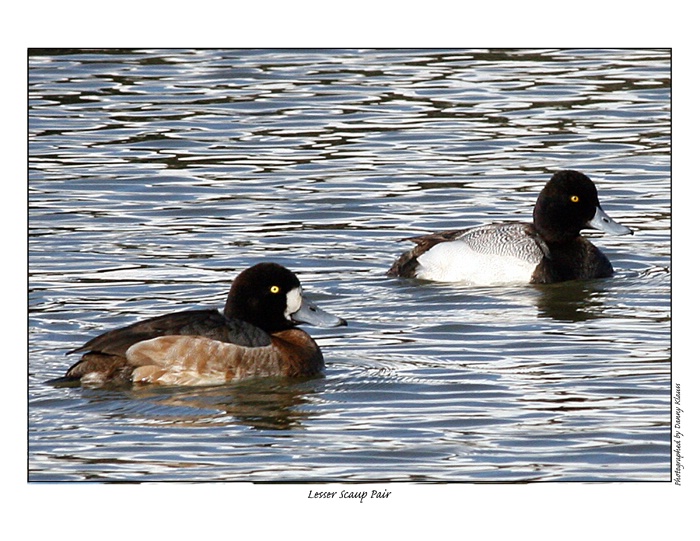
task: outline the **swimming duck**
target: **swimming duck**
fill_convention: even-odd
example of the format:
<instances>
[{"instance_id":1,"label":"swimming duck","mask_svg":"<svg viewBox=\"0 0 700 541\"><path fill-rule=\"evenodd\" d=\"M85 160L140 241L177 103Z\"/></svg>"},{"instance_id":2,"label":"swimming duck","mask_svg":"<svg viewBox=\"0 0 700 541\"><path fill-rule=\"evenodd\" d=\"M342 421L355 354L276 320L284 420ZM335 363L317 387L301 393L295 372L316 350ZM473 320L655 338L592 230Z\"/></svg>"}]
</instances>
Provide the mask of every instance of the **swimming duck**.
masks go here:
<instances>
[{"instance_id":1,"label":"swimming duck","mask_svg":"<svg viewBox=\"0 0 700 541\"><path fill-rule=\"evenodd\" d=\"M316 342L296 325L302 323L323 326L347 325L345 321L322 310L304 298L300 282L295 274L283 266L273 263L259 263L241 272L232 284L223 313L215 309L182 311L152 318L102 334L69 353L83 353L82 359L68 369L66 375L52 383L80 382L88 385L143 383L174 385L212 385L252 377L280 376L287 377L312 376L320 373L324 366L323 356Z\"/></svg>"},{"instance_id":2,"label":"swimming duck","mask_svg":"<svg viewBox=\"0 0 700 541\"><path fill-rule=\"evenodd\" d=\"M409 277L442 282L463 282L475 285L491 285L525 283L551 283L577 279L607 278L613 274L613 267L605 255L579 233L584 228L600 229L613 235L633 234L629 228L617 223L605 213L600 205L595 184L584 174L571 170L563 170L555 173L540 193L533 212L533 223L505 223L480 226L467 229L446 231L407 239L415 243L415 247L398 258L388 272L389 276Z\"/></svg>"}]
</instances>

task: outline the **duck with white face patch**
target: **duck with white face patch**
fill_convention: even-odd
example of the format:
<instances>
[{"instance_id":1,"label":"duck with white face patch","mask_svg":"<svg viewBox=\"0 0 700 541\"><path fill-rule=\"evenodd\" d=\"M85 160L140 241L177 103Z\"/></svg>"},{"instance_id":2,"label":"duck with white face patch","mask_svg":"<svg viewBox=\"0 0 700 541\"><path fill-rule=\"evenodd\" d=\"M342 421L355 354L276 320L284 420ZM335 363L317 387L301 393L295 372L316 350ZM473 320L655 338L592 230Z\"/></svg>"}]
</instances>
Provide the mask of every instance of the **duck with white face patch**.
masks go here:
<instances>
[{"instance_id":1,"label":"duck with white face patch","mask_svg":"<svg viewBox=\"0 0 700 541\"><path fill-rule=\"evenodd\" d=\"M251 377L306 377L320 374L324 366L323 356L317 344L307 333L296 326L301 323L332 327L346 324L345 320L325 312L304 298L300 282L294 273L275 263L260 263L240 273L232 284L223 314L216 310L196 310L184 311L153 318L102 334L73 351L85 353L80 361L71 367L63 378L53 380L53 384L80 383L89 385L147 383L182 385L211 385Z\"/></svg>"}]
</instances>

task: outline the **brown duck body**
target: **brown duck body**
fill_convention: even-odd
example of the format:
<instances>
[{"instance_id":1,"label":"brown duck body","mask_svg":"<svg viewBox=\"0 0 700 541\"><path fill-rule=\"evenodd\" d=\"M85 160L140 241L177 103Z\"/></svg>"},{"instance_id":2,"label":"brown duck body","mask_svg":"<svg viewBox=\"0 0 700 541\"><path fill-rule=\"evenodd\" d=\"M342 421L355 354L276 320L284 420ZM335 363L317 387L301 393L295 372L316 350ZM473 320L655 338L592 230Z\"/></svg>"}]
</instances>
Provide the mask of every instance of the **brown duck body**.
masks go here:
<instances>
[{"instance_id":1,"label":"brown duck body","mask_svg":"<svg viewBox=\"0 0 700 541\"><path fill-rule=\"evenodd\" d=\"M252 348L212 340L196 336L167 336L140 342L127 350L127 357L132 365L136 366L132 374L132 381L139 383L154 383L183 385L206 384L219 384L252 377L268 377L272 376L291 377L313 376L321 373L324 363L321 351L308 334L298 328L277 333L271 336L272 342L269 346Z\"/></svg>"},{"instance_id":2,"label":"brown duck body","mask_svg":"<svg viewBox=\"0 0 700 541\"><path fill-rule=\"evenodd\" d=\"M324 362L321 350L309 334L295 326L299 321L331 326L346 324L343 320L326 313L303 299L299 282L295 275L283 267L273 264L260 264L241 273L232 286L224 315L216 310L189 310L152 318L102 334L69 353L84 353L81 359L69 369L64 377L54 383L76 381L90 385L144 383L176 385L211 385L252 377L296 377L317 375L323 371Z\"/></svg>"},{"instance_id":3,"label":"brown duck body","mask_svg":"<svg viewBox=\"0 0 700 541\"><path fill-rule=\"evenodd\" d=\"M297 328L277 332L270 335L244 322L234 322L241 332L237 334L225 326L203 328L201 324L164 328L163 323L171 319L171 315L162 317L156 326L149 320L137 324L137 333L131 328L120 329L103 334L76 351L86 351L81 360L68 370L66 378L93 385L139 383L153 383L175 385L208 385L225 383L238 379L273 376L290 377L311 376L321 373L324 367L324 360L320 349L310 335ZM175 319L198 318L199 312L181 312ZM157 330L149 334L143 332L144 326L155 326ZM211 311L213 316L219 312Z\"/></svg>"}]
</instances>

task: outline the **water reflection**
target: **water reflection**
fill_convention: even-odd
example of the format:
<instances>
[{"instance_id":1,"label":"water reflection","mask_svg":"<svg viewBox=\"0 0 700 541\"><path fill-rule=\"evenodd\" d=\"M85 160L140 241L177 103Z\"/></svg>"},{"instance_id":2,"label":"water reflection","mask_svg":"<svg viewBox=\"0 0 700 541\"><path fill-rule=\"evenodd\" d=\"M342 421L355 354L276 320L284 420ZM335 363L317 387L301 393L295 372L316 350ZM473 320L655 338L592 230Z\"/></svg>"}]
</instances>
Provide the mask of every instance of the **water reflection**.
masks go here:
<instances>
[{"instance_id":1,"label":"water reflection","mask_svg":"<svg viewBox=\"0 0 700 541\"><path fill-rule=\"evenodd\" d=\"M543 286L538 285L534 286L540 294L535 298L538 311L538 317L551 319L564 322L579 322L607 317L605 312L606 306L604 299L604 294L610 285L604 280L592 280L588 281L573 281Z\"/></svg>"},{"instance_id":2,"label":"water reflection","mask_svg":"<svg viewBox=\"0 0 700 541\"><path fill-rule=\"evenodd\" d=\"M159 388L152 386L136 386L130 393L130 400L146 400L156 407L149 408L149 418L170 424L184 424L191 425L211 423L212 419L219 423L226 421L221 416L224 415L235 423L257 429L284 430L303 428L304 424L313 416L312 410L308 408L312 396L319 392L321 378L316 378L305 381L276 378L262 378L221 386L197 388Z\"/></svg>"}]
</instances>

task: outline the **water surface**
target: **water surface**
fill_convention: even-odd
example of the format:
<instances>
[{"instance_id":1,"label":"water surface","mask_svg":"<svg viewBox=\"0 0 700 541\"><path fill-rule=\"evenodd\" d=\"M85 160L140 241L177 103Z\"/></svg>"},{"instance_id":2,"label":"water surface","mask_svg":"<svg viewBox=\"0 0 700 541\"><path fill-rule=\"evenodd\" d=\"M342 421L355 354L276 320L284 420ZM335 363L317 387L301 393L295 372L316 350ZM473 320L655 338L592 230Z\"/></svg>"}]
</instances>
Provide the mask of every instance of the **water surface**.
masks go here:
<instances>
[{"instance_id":1,"label":"water surface","mask_svg":"<svg viewBox=\"0 0 700 541\"><path fill-rule=\"evenodd\" d=\"M173 50L33 51L29 59L29 473L30 481L149 481L172 480L279 481L591 481L670 480L670 51L635 50ZM308 329L325 351L326 377L302 381L258 380L220 387L111 389L57 388L44 384L78 359L64 353L105 330L187 307L222 307L232 278L245 267L270 259L297 271L309 295L323 307L349 320L348 328ZM610 279L541 286L481 288L386 278L385 271L408 244L401 238L434 230L466 227L492 221L529 219L537 194L554 169L578 168L596 181L603 206L614 219L636 230L630 237L586 233L608 256L618 272Z\"/></svg>"}]
</instances>

